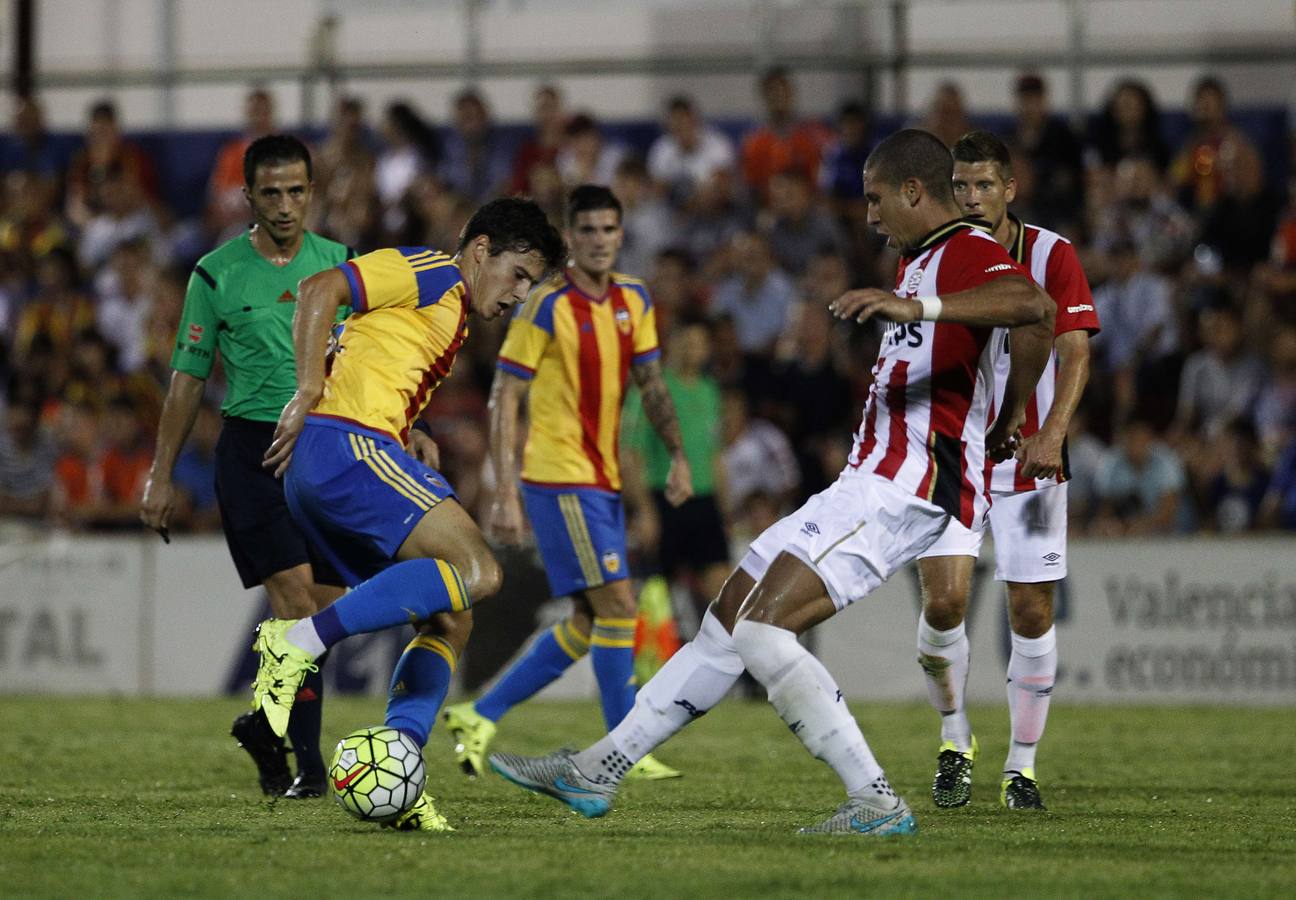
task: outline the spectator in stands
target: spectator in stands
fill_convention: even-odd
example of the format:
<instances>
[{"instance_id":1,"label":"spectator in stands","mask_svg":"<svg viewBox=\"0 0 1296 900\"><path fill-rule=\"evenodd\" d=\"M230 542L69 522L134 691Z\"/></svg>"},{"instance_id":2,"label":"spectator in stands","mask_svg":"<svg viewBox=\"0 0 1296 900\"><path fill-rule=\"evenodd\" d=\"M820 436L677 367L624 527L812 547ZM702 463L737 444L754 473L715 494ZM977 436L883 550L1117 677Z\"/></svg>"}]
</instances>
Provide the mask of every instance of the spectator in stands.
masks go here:
<instances>
[{"instance_id":1,"label":"spectator in stands","mask_svg":"<svg viewBox=\"0 0 1296 900\"><path fill-rule=\"evenodd\" d=\"M91 106L84 147L71 159L66 180L66 216L76 227L84 226L101 206L100 190L109 171L113 169L142 194L146 202L155 202L158 196L156 166L153 160L138 146L124 138L119 127L116 105L110 100L100 100Z\"/></svg>"},{"instance_id":2,"label":"spectator in stands","mask_svg":"<svg viewBox=\"0 0 1296 900\"><path fill-rule=\"evenodd\" d=\"M1083 400L1073 414L1068 427L1067 445L1070 474L1068 481L1068 526L1078 535L1086 532L1097 513L1099 504L1097 485L1098 474L1104 465L1109 453L1109 447L1091 431L1090 404Z\"/></svg>"},{"instance_id":3,"label":"spectator in stands","mask_svg":"<svg viewBox=\"0 0 1296 900\"><path fill-rule=\"evenodd\" d=\"M59 407L56 431L59 449L54 468L55 476L55 508L64 523L74 526L91 517L101 502L102 482L97 466L100 449L99 432L100 416L87 398L70 398Z\"/></svg>"},{"instance_id":4,"label":"spectator in stands","mask_svg":"<svg viewBox=\"0 0 1296 900\"><path fill-rule=\"evenodd\" d=\"M818 179L820 189L833 204L839 215L854 215L853 208L862 206L864 164L872 147L868 116L862 104L854 100L843 103L838 112L836 122L836 138L825 149Z\"/></svg>"},{"instance_id":5,"label":"spectator in stands","mask_svg":"<svg viewBox=\"0 0 1296 900\"><path fill-rule=\"evenodd\" d=\"M704 274L709 280L727 267L728 251L735 236L750 225L750 216L739 200L735 176L727 170L718 170L700 185L686 214L683 229L683 245L687 247L694 258L701 261Z\"/></svg>"},{"instance_id":6,"label":"spectator in stands","mask_svg":"<svg viewBox=\"0 0 1296 900\"><path fill-rule=\"evenodd\" d=\"M588 113L580 113L570 118L565 130L565 142L557 157L556 165L564 184L569 188L582 184L590 184L610 186L617 167L626 154L625 148L619 144L606 141L597 121Z\"/></svg>"},{"instance_id":7,"label":"spectator in stands","mask_svg":"<svg viewBox=\"0 0 1296 900\"><path fill-rule=\"evenodd\" d=\"M109 400L103 418L103 449L93 464L101 492L99 502L81 513L80 522L87 527L112 529L139 528L138 510L146 476L151 463L151 455L145 445L145 437L133 402L127 396L119 395Z\"/></svg>"},{"instance_id":8,"label":"spectator in stands","mask_svg":"<svg viewBox=\"0 0 1296 900\"><path fill-rule=\"evenodd\" d=\"M43 107L35 97L18 97L15 102L13 124L14 140L6 145L4 155L0 159L0 172L21 171L48 182L57 187L63 178L68 162L67 155L48 131L45 124Z\"/></svg>"},{"instance_id":9,"label":"spectator in stands","mask_svg":"<svg viewBox=\"0 0 1296 900\"><path fill-rule=\"evenodd\" d=\"M821 208L816 201L813 184L802 170L791 168L774 175L769 184L769 212L770 216L769 241L775 258L781 268L795 277L803 275L812 256L818 251L826 249L845 255L847 247L844 235L836 220Z\"/></svg>"},{"instance_id":10,"label":"spectator in stands","mask_svg":"<svg viewBox=\"0 0 1296 900\"><path fill-rule=\"evenodd\" d=\"M1244 281L1254 267L1269 258L1272 244L1284 203L1280 193L1265 190L1264 164L1261 155L1249 142L1238 142L1232 146L1232 152L1220 158L1221 176L1220 194L1204 213L1200 236L1201 243L1210 249L1219 260L1225 275L1231 281Z\"/></svg>"},{"instance_id":11,"label":"spectator in stands","mask_svg":"<svg viewBox=\"0 0 1296 900\"><path fill-rule=\"evenodd\" d=\"M728 315L733 321L739 345L744 354L770 358L776 342L784 330L789 311L797 298L796 286L791 277L777 266L768 237L752 230L735 235L732 244L733 273L715 288L712 310L716 315Z\"/></svg>"},{"instance_id":12,"label":"spectator in stands","mask_svg":"<svg viewBox=\"0 0 1296 900\"><path fill-rule=\"evenodd\" d=\"M787 70L780 66L767 71L759 81L761 97L766 111L766 122L747 133L742 142L741 156L742 174L747 187L760 199L765 199L770 180L775 173L790 168L800 169L812 182L818 176L823 149L830 139L830 133L817 122L802 119L797 115L794 85Z\"/></svg>"},{"instance_id":13,"label":"spectator in stands","mask_svg":"<svg viewBox=\"0 0 1296 900\"><path fill-rule=\"evenodd\" d=\"M542 84L534 91L532 105L532 131L517 150L512 163L511 192L515 195L533 195L535 191L532 172L539 167L552 167L556 163L557 155L563 143L567 119L560 90L552 84Z\"/></svg>"},{"instance_id":14,"label":"spectator in stands","mask_svg":"<svg viewBox=\"0 0 1296 900\"><path fill-rule=\"evenodd\" d=\"M668 247L658 253L652 268L646 272L653 301L659 338L662 343L668 342L676 318L703 317L708 309L708 294L697 278L697 266L690 252L679 247Z\"/></svg>"},{"instance_id":15,"label":"spectator in stands","mask_svg":"<svg viewBox=\"0 0 1296 900\"><path fill-rule=\"evenodd\" d=\"M962 91L958 85L950 80L939 84L931 97L926 118L919 126L936 136L950 148L962 136L974 128L967 116Z\"/></svg>"},{"instance_id":16,"label":"spectator in stands","mask_svg":"<svg viewBox=\"0 0 1296 900\"><path fill-rule=\"evenodd\" d=\"M120 371L128 373L137 371L143 367L147 359L146 324L158 273L151 263L149 245L145 240L137 238L122 243L114 250L110 270L102 280L103 288L97 305L96 322L98 328L118 350Z\"/></svg>"},{"instance_id":17,"label":"spectator in stands","mask_svg":"<svg viewBox=\"0 0 1296 900\"><path fill-rule=\"evenodd\" d=\"M381 128L381 134L385 145L378 155L375 172L375 184L382 212L381 224L384 232L390 235L397 234L404 225L406 217L401 205L407 191L419 176L435 170L441 158L441 145L435 131L408 102L398 101L387 106Z\"/></svg>"},{"instance_id":18,"label":"spectator in stands","mask_svg":"<svg viewBox=\"0 0 1296 900\"><path fill-rule=\"evenodd\" d=\"M1280 454L1274 467L1267 494L1262 503L1260 514L1260 521L1263 527L1296 531L1296 440L1291 440Z\"/></svg>"},{"instance_id":19,"label":"spectator in stands","mask_svg":"<svg viewBox=\"0 0 1296 900\"><path fill-rule=\"evenodd\" d=\"M651 144L647 164L650 175L674 205L680 209L688 206L696 189L716 171L732 171L736 163L734 144L723 133L703 121L692 98L686 95L676 95L667 101L664 133Z\"/></svg>"},{"instance_id":20,"label":"spectator in stands","mask_svg":"<svg viewBox=\"0 0 1296 900\"><path fill-rule=\"evenodd\" d=\"M101 209L85 224L79 245L79 261L85 270L94 271L109 262L119 245L127 242L146 241L152 246L161 243L161 232L157 218L136 183L116 166L106 172L100 187Z\"/></svg>"},{"instance_id":21,"label":"spectator in stands","mask_svg":"<svg viewBox=\"0 0 1296 900\"><path fill-rule=\"evenodd\" d=\"M800 475L792 446L782 431L769 421L750 417L747 397L741 391L726 390L723 397L724 473L730 517L740 517L750 497L756 493L772 497L776 509L785 509L798 488Z\"/></svg>"},{"instance_id":22,"label":"spectator in stands","mask_svg":"<svg viewBox=\"0 0 1296 900\"><path fill-rule=\"evenodd\" d=\"M95 308L82 286L78 266L71 250L60 245L36 261L36 293L19 314L13 339L12 350L15 368L21 370L30 366L29 351L39 335L45 338L54 354L62 357L69 351L75 334L94 325Z\"/></svg>"},{"instance_id":23,"label":"spectator in stands","mask_svg":"<svg viewBox=\"0 0 1296 900\"><path fill-rule=\"evenodd\" d=\"M1246 137L1230 122L1227 93L1222 81L1213 76L1205 76L1197 81L1193 89L1191 111L1193 129L1175 157L1170 175L1184 205L1198 213L1204 213L1214 204L1222 193L1227 162L1234 155L1249 147Z\"/></svg>"},{"instance_id":24,"label":"spectator in stands","mask_svg":"<svg viewBox=\"0 0 1296 900\"><path fill-rule=\"evenodd\" d=\"M374 183L376 160L365 122L364 102L356 97L343 97L338 103L331 132L318 152L313 154L314 200L312 204L310 229L324 232L348 246L367 244L376 219L375 187Z\"/></svg>"},{"instance_id":25,"label":"spectator in stands","mask_svg":"<svg viewBox=\"0 0 1296 900\"><path fill-rule=\"evenodd\" d=\"M33 395L12 398L4 412L4 427L0 429L0 517L15 517L33 520L43 520L50 514L55 461L57 450L52 438L40 425L40 403Z\"/></svg>"},{"instance_id":26,"label":"spectator in stands","mask_svg":"<svg viewBox=\"0 0 1296 900\"><path fill-rule=\"evenodd\" d=\"M458 94L453 101L452 127L445 137L439 175L446 187L475 204L480 204L505 193L512 173L514 150L491 120L485 99L479 92L469 89Z\"/></svg>"},{"instance_id":27,"label":"spectator in stands","mask_svg":"<svg viewBox=\"0 0 1296 900\"><path fill-rule=\"evenodd\" d=\"M1143 261L1149 268L1168 272L1178 267L1188 255L1197 230L1197 224L1172 196L1151 159L1143 156L1127 156L1116 165L1113 179L1103 179L1112 185L1110 202L1101 209L1096 220L1094 247L1101 253L1109 253L1116 244L1132 242ZM1101 274L1102 268L1097 268L1090 276Z\"/></svg>"},{"instance_id":28,"label":"spectator in stands","mask_svg":"<svg viewBox=\"0 0 1296 900\"><path fill-rule=\"evenodd\" d=\"M794 447L800 473L796 504L825 488L833 481L844 463L844 458L825 465L838 440L853 427L852 417L857 415L849 383L838 368L835 355L834 320L826 303L809 300L798 303L788 354L774 365L771 382L778 394L775 420ZM845 271L844 260L834 254L825 253L818 256L812 269L820 272Z\"/></svg>"},{"instance_id":29,"label":"spectator in stands","mask_svg":"<svg viewBox=\"0 0 1296 900\"><path fill-rule=\"evenodd\" d=\"M1158 438L1152 427L1145 421L1136 417L1124 427L1118 442L1109 452L1098 472L1095 486L1099 499L1098 520L1093 531L1104 536L1139 536L1171 533L1175 528L1181 494L1186 483L1182 465L1173 450ZM1110 319L1104 319L1104 332L1111 328Z\"/></svg>"},{"instance_id":30,"label":"spectator in stands","mask_svg":"<svg viewBox=\"0 0 1296 900\"><path fill-rule=\"evenodd\" d=\"M1268 492L1270 476L1262 461L1256 429L1250 421L1240 417L1227 424L1217 438L1220 468L1208 487L1202 511L1203 524L1214 532L1237 533L1257 530L1261 505Z\"/></svg>"},{"instance_id":31,"label":"spectator in stands","mask_svg":"<svg viewBox=\"0 0 1296 900\"><path fill-rule=\"evenodd\" d=\"M1250 415L1267 377L1264 362L1249 349L1245 339L1241 313L1224 296L1220 304L1204 311L1199 318L1199 337L1203 347L1187 356L1181 374L1174 431L1180 440L1194 433L1208 440L1216 437L1228 423Z\"/></svg>"},{"instance_id":32,"label":"spectator in stands","mask_svg":"<svg viewBox=\"0 0 1296 900\"><path fill-rule=\"evenodd\" d=\"M1035 212L1030 221L1052 229L1075 233L1082 223L1084 205L1083 144L1064 120L1050 110L1047 84L1037 73L1026 73L1017 78L1014 89L1016 115L1010 140L1016 167L1023 160L1029 161L1035 175L1032 206Z\"/></svg>"},{"instance_id":33,"label":"spectator in stands","mask_svg":"<svg viewBox=\"0 0 1296 900\"><path fill-rule=\"evenodd\" d=\"M1268 260L1257 267L1253 273L1256 290L1248 311L1248 320L1258 326L1257 330L1268 329L1274 318L1296 326L1296 174L1288 180L1287 206L1273 235Z\"/></svg>"},{"instance_id":34,"label":"spectator in stands","mask_svg":"<svg viewBox=\"0 0 1296 900\"><path fill-rule=\"evenodd\" d=\"M244 101L244 125L242 133L226 141L219 149L208 184L207 226L218 241L224 241L247 225L247 202L244 196L243 158L247 148L255 139L275 132L274 101L272 95L263 87L254 87L246 95Z\"/></svg>"},{"instance_id":35,"label":"spectator in stands","mask_svg":"<svg viewBox=\"0 0 1296 900\"><path fill-rule=\"evenodd\" d=\"M0 250L16 255L17 262L23 267L68 241L69 234L57 212L55 181L27 171L13 170L4 176L4 212L0 220Z\"/></svg>"},{"instance_id":36,"label":"spectator in stands","mask_svg":"<svg viewBox=\"0 0 1296 900\"><path fill-rule=\"evenodd\" d=\"M672 209L656 192L641 158L631 156L623 159L617 168L611 186L614 193L622 205L623 244L618 252L617 269L643 279L649 271L658 253L678 235L678 222Z\"/></svg>"},{"instance_id":37,"label":"spectator in stands","mask_svg":"<svg viewBox=\"0 0 1296 900\"><path fill-rule=\"evenodd\" d=\"M170 518L171 528L192 532L212 532L220 529L221 523L215 488L215 449L221 428L221 418L217 407L208 401L199 406L190 438L177 459L172 479L176 489L177 501Z\"/></svg>"},{"instance_id":38,"label":"spectator in stands","mask_svg":"<svg viewBox=\"0 0 1296 900\"><path fill-rule=\"evenodd\" d=\"M1094 305L1105 328L1092 341L1100 371L1110 377L1117 423L1122 423L1132 410L1136 396L1166 395L1169 385L1168 371L1179 348L1177 318L1172 299L1173 285L1169 279L1145 265L1132 241L1121 241L1111 247L1111 277L1093 291Z\"/></svg>"},{"instance_id":39,"label":"spectator in stands","mask_svg":"<svg viewBox=\"0 0 1296 900\"><path fill-rule=\"evenodd\" d=\"M1296 443L1296 326L1286 325L1273 336L1269 351L1269 377L1264 383L1255 407L1255 419L1266 459L1275 460L1286 443Z\"/></svg>"},{"instance_id":40,"label":"spectator in stands","mask_svg":"<svg viewBox=\"0 0 1296 900\"><path fill-rule=\"evenodd\" d=\"M1143 157L1152 161L1158 173L1163 173L1170 162L1170 153L1161 131L1161 114L1150 88L1142 82L1134 79L1122 79L1116 84L1095 123L1090 139L1093 156L1091 167L1097 169L1105 168L1110 170L1127 157Z\"/></svg>"}]
</instances>

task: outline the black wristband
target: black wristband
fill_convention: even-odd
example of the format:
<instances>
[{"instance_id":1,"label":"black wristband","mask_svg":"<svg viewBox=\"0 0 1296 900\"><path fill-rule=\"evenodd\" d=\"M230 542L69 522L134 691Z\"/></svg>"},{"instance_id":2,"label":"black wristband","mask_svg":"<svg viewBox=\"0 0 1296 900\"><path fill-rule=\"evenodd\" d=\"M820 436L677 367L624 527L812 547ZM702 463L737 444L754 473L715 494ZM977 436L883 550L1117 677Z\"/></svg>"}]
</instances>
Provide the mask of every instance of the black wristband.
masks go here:
<instances>
[{"instance_id":1,"label":"black wristband","mask_svg":"<svg viewBox=\"0 0 1296 900\"><path fill-rule=\"evenodd\" d=\"M412 428L421 432L432 439L433 435L431 427L427 421L421 417L418 417L412 425Z\"/></svg>"}]
</instances>

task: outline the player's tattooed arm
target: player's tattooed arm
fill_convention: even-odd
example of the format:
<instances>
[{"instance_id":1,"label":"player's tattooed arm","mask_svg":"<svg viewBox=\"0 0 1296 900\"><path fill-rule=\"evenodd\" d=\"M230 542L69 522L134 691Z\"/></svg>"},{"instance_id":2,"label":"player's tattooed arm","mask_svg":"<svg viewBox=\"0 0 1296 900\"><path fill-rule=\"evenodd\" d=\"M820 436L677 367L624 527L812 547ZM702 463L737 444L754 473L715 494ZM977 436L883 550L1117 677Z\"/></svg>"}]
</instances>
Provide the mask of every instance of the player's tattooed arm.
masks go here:
<instances>
[{"instance_id":1,"label":"player's tattooed arm","mask_svg":"<svg viewBox=\"0 0 1296 900\"><path fill-rule=\"evenodd\" d=\"M693 490L690 470L683 448L683 443L676 410L663 376L659 359L633 365L632 370L641 394L641 400L645 415L671 454L672 460L665 493L668 501L676 507L692 496Z\"/></svg>"}]
</instances>

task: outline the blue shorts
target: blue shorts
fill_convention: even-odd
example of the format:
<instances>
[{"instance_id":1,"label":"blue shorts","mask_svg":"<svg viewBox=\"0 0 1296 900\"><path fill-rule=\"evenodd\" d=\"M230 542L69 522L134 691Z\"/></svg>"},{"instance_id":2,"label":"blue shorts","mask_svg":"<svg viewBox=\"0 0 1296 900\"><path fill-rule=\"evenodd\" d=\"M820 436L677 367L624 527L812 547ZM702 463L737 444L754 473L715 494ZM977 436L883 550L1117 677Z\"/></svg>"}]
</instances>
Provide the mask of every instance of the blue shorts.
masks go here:
<instances>
[{"instance_id":1,"label":"blue shorts","mask_svg":"<svg viewBox=\"0 0 1296 900\"><path fill-rule=\"evenodd\" d=\"M523 483L522 494L553 596L560 597L627 578L625 523L624 508L619 494L594 488L572 487L542 487Z\"/></svg>"},{"instance_id":2,"label":"blue shorts","mask_svg":"<svg viewBox=\"0 0 1296 900\"><path fill-rule=\"evenodd\" d=\"M445 499L456 495L443 476L412 457L388 435L355 425L309 417L294 448L291 463L285 475L285 497L290 513L310 542L334 566L348 586L355 586L393 563L396 552L425 513Z\"/></svg>"}]
</instances>

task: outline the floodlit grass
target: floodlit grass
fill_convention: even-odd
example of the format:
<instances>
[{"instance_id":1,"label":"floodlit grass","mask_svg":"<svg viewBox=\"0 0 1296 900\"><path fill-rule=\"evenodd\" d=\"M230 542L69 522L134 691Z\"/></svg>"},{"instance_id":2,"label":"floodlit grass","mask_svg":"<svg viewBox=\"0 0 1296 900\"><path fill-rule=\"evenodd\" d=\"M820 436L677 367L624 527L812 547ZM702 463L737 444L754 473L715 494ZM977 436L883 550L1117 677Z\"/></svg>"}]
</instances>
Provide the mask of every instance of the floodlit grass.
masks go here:
<instances>
[{"instance_id":1,"label":"floodlit grass","mask_svg":"<svg viewBox=\"0 0 1296 900\"><path fill-rule=\"evenodd\" d=\"M918 705L858 704L854 708L875 751L918 817L921 832L913 838L798 837L794 830L831 814L842 797L833 773L808 755L764 703L727 702L662 749L657 756L687 773L680 781L630 784L607 819L588 821L493 777L472 783L455 769L446 733L435 729L427 750L430 789L458 832L446 836L396 833L350 820L330 800L270 803L257 791L250 763L224 734L241 705L234 701L159 701L2 697L0 707L6 753L0 772L0 889L6 897L502 897L818 897L839 896L1007 897L1292 896L1296 890L1296 781L1287 755L1296 726L1293 710L1055 707L1038 765L1048 813L1012 813L997 808L999 769L1007 744L1006 711L974 708L972 718L983 748L970 806L948 812L932 808L929 788L938 736L935 713ZM527 753L587 743L601 734L595 703L524 705L503 721L496 747ZM381 719L380 700L327 700L326 739Z\"/></svg>"}]
</instances>

